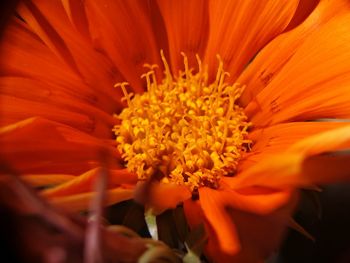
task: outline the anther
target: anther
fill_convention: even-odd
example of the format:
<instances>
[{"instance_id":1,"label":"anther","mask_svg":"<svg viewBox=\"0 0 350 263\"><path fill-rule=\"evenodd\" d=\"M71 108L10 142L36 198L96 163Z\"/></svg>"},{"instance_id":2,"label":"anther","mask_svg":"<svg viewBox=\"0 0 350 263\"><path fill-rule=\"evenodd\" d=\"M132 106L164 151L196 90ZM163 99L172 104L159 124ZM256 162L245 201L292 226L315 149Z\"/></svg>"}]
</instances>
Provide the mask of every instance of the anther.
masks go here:
<instances>
[{"instance_id":1,"label":"anther","mask_svg":"<svg viewBox=\"0 0 350 263\"><path fill-rule=\"evenodd\" d=\"M157 178L163 183L173 183L187 186L195 193L199 187L205 186L214 188L218 186L221 177L230 175L230 171L235 171L241 154L249 150L252 142L246 138L247 130L250 125L242 108L235 104L242 92L244 87L238 84L229 85L224 81L228 74L223 68L223 63L218 55L219 64L216 76L216 80L212 83L208 83L208 67L203 65L197 54L198 72L189 67L188 57L183 52L184 70L175 79L171 74L170 69L162 50L161 55L164 66L164 78L161 82L157 81L155 71L156 65L144 64L150 70L140 77L146 79L147 92L132 98L126 91L126 82L114 85L122 88L128 107L124 109L118 117L121 121L120 125L115 126L114 131L117 137L118 148L127 164L127 168L131 171L137 173L140 180L145 180L150 177Z\"/></svg>"}]
</instances>

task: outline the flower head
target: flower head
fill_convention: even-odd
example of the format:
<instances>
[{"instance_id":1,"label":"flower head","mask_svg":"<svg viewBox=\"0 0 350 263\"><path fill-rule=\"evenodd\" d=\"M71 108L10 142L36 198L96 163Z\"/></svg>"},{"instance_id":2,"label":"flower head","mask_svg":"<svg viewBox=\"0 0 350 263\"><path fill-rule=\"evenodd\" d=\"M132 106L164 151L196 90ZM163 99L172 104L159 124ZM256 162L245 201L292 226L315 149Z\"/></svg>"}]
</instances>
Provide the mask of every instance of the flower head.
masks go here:
<instances>
[{"instance_id":1,"label":"flower head","mask_svg":"<svg viewBox=\"0 0 350 263\"><path fill-rule=\"evenodd\" d=\"M26 0L19 5L17 13L9 24L1 44L2 56L0 67L1 98L3 113L1 133L2 156L22 174L23 179L43 189L39 193L55 205L74 211L84 210L94 194L90 187L100 170L102 152L107 157L109 179L106 204L114 204L134 197L156 214L182 204L191 229L203 223L209 236L205 254L211 260L217 262L256 262L266 257L278 244L295 205L297 188L348 179L347 155L338 158L338 152L349 148L350 136L349 116L350 54L350 6L346 0L322 0L304 22L298 21L298 1L181 1L60 1ZM326 118L339 120L335 122L319 121Z\"/></svg>"}]
</instances>

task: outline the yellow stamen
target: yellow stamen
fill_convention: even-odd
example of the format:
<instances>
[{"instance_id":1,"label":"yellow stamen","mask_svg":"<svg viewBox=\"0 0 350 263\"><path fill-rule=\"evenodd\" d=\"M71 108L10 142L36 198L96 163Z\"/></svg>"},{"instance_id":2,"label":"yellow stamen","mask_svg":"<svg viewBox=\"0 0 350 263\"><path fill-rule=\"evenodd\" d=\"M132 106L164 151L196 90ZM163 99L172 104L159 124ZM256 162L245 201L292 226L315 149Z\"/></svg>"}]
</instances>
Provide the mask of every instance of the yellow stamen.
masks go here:
<instances>
[{"instance_id":1,"label":"yellow stamen","mask_svg":"<svg viewBox=\"0 0 350 263\"><path fill-rule=\"evenodd\" d=\"M202 186L217 188L221 177L231 174L235 171L242 152L248 151L251 143L246 137L250 125L242 109L236 103L244 88L241 84L227 85L224 80L228 73L223 70L223 61L218 56L219 64L215 81L209 85L207 67L203 67L201 61L197 55L198 73L189 68L187 56L183 53L185 71L180 73L176 78L171 75L169 66L162 51L161 55L165 70L163 82L157 83L155 72L156 65L144 65L150 70L141 77L146 79L147 91L141 95L137 94L131 100L131 95L126 92L125 83L116 84L122 88L128 105L118 117L122 123L114 128L117 138L118 148L127 164L127 168L131 171L137 173L140 180L144 180L154 175L165 183L174 183L187 186L192 190Z\"/></svg>"}]
</instances>

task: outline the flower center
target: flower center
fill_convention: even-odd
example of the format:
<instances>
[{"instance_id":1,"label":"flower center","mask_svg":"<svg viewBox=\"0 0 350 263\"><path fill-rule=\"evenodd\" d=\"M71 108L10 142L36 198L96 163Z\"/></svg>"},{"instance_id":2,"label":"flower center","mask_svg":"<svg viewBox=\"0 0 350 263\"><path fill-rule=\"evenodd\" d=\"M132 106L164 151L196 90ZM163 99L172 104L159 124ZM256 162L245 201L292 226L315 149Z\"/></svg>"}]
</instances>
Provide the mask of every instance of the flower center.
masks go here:
<instances>
[{"instance_id":1,"label":"flower center","mask_svg":"<svg viewBox=\"0 0 350 263\"><path fill-rule=\"evenodd\" d=\"M200 60L197 56L198 70L196 74L189 68L187 58L184 54L184 72L180 72L178 77L173 77L163 53L161 53L165 69L163 81L158 83L154 70L156 66L148 66L150 70L142 76L147 81L147 92L133 96L127 92L125 87L127 83L115 84L122 87L128 107L123 110L118 117L122 122L114 128L119 150L129 170L136 173L140 180L145 180L153 176L162 182L189 186L192 191L202 186L217 188L220 177L232 175L235 171L242 152L249 150L251 141L246 138L247 130L250 125L242 109L236 103L242 92L244 87L238 84L229 85L224 82L225 77L228 73L223 70L223 64L220 59L215 81L209 84L207 66L204 70Z\"/></svg>"}]
</instances>

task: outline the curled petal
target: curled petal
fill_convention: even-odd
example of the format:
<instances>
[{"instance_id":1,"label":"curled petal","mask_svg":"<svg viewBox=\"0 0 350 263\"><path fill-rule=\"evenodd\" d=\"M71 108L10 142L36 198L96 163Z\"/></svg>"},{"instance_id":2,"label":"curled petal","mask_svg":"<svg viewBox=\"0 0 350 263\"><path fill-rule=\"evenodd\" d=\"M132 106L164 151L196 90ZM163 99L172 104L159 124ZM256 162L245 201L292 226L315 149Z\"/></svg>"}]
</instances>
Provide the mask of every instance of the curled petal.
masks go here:
<instances>
[{"instance_id":1,"label":"curled petal","mask_svg":"<svg viewBox=\"0 0 350 263\"><path fill-rule=\"evenodd\" d=\"M291 191L279 191L267 188L249 188L243 189L238 192L227 189L223 190L215 190L203 187L200 191L200 201L187 200L184 204L184 208L187 220L192 228L204 222L209 239L204 253L214 262L262 262L278 245L288 224L290 215L294 208L297 200L297 195ZM269 239L265 239L268 232Z\"/></svg>"},{"instance_id":2,"label":"curled petal","mask_svg":"<svg viewBox=\"0 0 350 263\"><path fill-rule=\"evenodd\" d=\"M65 210L69 212L77 212L87 210L91 202L95 195L95 192L89 192L85 193L63 196L59 197L49 198L48 199L52 204ZM106 191L105 197L106 197L104 204L107 206L110 205L127 200L131 199L133 195L133 189L116 188Z\"/></svg>"},{"instance_id":3,"label":"curled petal","mask_svg":"<svg viewBox=\"0 0 350 263\"><path fill-rule=\"evenodd\" d=\"M173 184L166 184L155 182L139 182L136 188L134 196L135 200L141 203L146 205L146 209L151 211L151 212L156 215L160 214L168 209L175 208L179 204L187 199L191 198L191 193L187 187Z\"/></svg>"}]
</instances>

